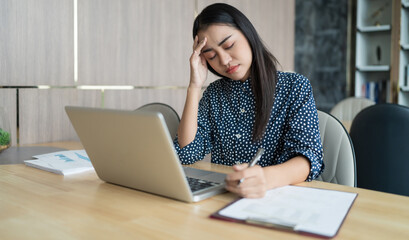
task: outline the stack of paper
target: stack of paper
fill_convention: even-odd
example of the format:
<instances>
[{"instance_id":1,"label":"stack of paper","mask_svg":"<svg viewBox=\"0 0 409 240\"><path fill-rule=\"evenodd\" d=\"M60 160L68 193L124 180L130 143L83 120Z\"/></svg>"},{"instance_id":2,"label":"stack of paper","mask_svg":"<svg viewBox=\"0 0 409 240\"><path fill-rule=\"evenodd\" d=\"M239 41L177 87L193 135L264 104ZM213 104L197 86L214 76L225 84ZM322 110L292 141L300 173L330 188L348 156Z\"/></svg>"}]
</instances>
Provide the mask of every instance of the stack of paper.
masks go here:
<instances>
[{"instance_id":1,"label":"stack of paper","mask_svg":"<svg viewBox=\"0 0 409 240\"><path fill-rule=\"evenodd\" d=\"M38 168L47 171L52 172L57 174L66 175L92 170L94 169L87 154L86 154L85 150L73 150L69 151L63 151L46 154L33 156L33 158L38 158L35 160L26 160L24 161L27 166Z\"/></svg>"}]
</instances>

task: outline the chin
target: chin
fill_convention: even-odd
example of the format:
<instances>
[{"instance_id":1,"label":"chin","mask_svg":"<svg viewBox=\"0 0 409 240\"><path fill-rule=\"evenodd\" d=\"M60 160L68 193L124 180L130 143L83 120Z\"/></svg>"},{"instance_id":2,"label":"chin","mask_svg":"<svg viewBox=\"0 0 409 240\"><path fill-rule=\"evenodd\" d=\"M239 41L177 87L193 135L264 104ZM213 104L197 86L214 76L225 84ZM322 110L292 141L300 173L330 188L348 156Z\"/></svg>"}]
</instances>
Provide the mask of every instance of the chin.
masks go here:
<instances>
[{"instance_id":1,"label":"chin","mask_svg":"<svg viewBox=\"0 0 409 240\"><path fill-rule=\"evenodd\" d=\"M220 74L223 76L232 80L239 81L244 81L248 79L249 78L245 76L248 74L240 74L236 72L237 73L231 74Z\"/></svg>"},{"instance_id":2,"label":"chin","mask_svg":"<svg viewBox=\"0 0 409 240\"><path fill-rule=\"evenodd\" d=\"M226 77L231 79L234 80L239 81L243 81L247 79L244 74L234 73L236 74L227 74Z\"/></svg>"}]
</instances>

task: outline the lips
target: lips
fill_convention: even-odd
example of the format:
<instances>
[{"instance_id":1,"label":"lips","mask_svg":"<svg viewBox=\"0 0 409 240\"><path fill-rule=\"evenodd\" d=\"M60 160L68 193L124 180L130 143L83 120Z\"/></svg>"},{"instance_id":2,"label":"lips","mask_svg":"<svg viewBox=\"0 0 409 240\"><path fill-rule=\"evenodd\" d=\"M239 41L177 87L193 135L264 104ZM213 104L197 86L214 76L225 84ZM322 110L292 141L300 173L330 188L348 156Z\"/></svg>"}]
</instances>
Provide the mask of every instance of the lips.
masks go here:
<instances>
[{"instance_id":1,"label":"lips","mask_svg":"<svg viewBox=\"0 0 409 240\"><path fill-rule=\"evenodd\" d=\"M237 71L239 67L239 65L234 65L236 66L232 66L227 69L226 73L231 74Z\"/></svg>"}]
</instances>

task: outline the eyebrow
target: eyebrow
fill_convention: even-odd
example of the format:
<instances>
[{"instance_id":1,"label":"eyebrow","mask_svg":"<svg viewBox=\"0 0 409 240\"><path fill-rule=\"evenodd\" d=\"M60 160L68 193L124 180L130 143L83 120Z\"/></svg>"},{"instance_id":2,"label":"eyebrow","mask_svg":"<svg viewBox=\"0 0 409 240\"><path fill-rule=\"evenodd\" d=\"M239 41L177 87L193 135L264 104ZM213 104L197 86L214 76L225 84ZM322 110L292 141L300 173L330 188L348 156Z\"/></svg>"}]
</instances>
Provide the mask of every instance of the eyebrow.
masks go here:
<instances>
[{"instance_id":1,"label":"eyebrow","mask_svg":"<svg viewBox=\"0 0 409 240\"><path fill-rule=\"evenodd\" d=\"M230 35L225 38L219 43L218 42L218 46L220 46L228 40L232 35ZM203 50L202 53L205 53L213 50L213 48L210 48Z\"/></svg>"}]
</instances>

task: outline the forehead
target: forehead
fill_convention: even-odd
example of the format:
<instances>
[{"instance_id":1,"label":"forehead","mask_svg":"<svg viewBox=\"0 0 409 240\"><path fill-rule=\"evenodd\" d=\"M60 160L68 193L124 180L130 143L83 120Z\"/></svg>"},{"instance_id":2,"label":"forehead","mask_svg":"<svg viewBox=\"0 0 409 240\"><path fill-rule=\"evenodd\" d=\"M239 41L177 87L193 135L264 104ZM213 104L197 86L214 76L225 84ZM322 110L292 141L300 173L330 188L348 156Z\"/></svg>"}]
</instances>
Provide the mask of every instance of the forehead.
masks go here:
<instances>
[{"instance_id":1,"label":"forehead","mask_svg":"<svg viewBox=\"0 0 409 240\"><path fill-rule=\"evenodd\" d=\"M205 37L210 41L222 41L225 37L239 33L241 34L241 32L237 29L231 26L223 24L213 24L198 32L199 41L200 41Z\"/></svg>"}]
</instances>

